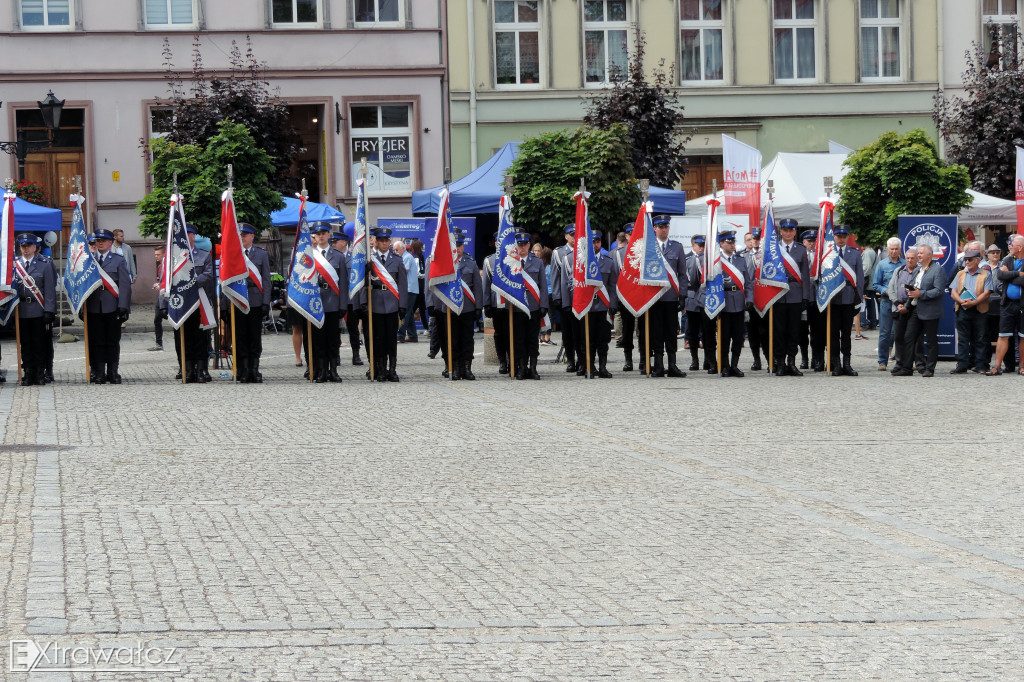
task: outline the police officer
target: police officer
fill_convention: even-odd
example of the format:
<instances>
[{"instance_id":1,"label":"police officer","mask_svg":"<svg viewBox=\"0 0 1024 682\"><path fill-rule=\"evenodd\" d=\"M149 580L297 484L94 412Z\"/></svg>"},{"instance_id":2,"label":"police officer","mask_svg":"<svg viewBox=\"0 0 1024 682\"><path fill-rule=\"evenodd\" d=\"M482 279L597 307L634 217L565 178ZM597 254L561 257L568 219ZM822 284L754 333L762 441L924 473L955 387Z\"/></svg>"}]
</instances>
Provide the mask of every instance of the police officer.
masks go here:
<instances>
[{"instance_id":1,"label":"police officer","mask_svg":"<svg viewBox=\"0 0 1024 682\"><path fill-rule=\"evenodd\" d=\"M333 282L328 280L323 273L319 274L317 279L324 312L324 322L320 328L310 325L303 326L304 333L311 328L313 357L310 363L312 377L316 383L339 382L343 379L337 374L337 352L340 342L339 326L340 311L347 309L348 293L348 277L344 257L337 249L330 248L329 241L331 232L329 224L321 223L315 226L312 234L314 242L312 246L314 257L325 261L334 269ZM304 336L304 345L309 343Z\"/></svg>"},{"instance_id":2,"label":"police officer","mask_svg":"<svg viewBox=\"0 0 1024 682\"><path fill-rule=\"evenodd\" d=\"M521 261L524 280L527 284L527 302L530 310L529 315L516 308L513 313L514 319L513 336L515 365L515 379L541 379L536 370L539 353L539 336L541 321L548 309L549 299L544 262L530 252L530 234L519 231L516 235L516 242Z\"/></svg>"},{"instance_id":3,"label":"police officer","mask_svg":"<svg viewBox=\"0 0 1024 682\"><path fill-rule=\"evenodd\" d=\"M738 367L744 339L744 314L747 303L752 302L753 296L753 262L735 251L736 232L727 230L720 232L719 237L723 267L723 279L725 306L720 313L722 337L719 341L722 345L722 360L721 377L743 377L744 373ZM732 269L725 267L725 263L732 264Z\"/></svg>"},{"instance_id":4,"label":"police officer","mask_svg":"<svg viewBox=\"0 0 1024 682\"><path fill-rule=\"evenodd\" d=\"M23 272L16 268L14 277L16 294L19 298L17 313L19 317L23 374L22 386L41 385L46 383L46 370L47 346L52 351L52 334L46 334L46 328L56 317L56 269L48 257L38 254L38 243L35 236L29 233L22 233L17 239L21 253L19 263Z\"/></svg>"},{"instance_id":5,"label":"police officer","mask_svg":"<svg viewBox=\"0 0 1024 682\"><path fill-rule=\"evenodd\" d=\"M259 282L254 279L257 275L250 271L245 281L249 310L247 314L237 309L235 313L235 338L237 363L236 378L239 383L262 383L263 379L259 369L262 347L262 322L270 310L271 296L271 285L269 256L265 250L254 244L257 229L252 225L244 222L239 224L241 243L245 257L258 272ZM229 310L227 306L232 305L223 295L221 301L222 316Z\"/></svg>"},{"instance_id":6,"label":"police officer","mask_svg":"<svg viewBox=\"0 0 1024 682\"><path fill-rule=\"evenodd\" d=\"M816 372L824 371L825 367L824 359L825 339L827 328L827 321L823 312L819 311L816 299L816 288L812 281L810 288L810 295L806 307L806 335L802 336L801 344L803 361L799 369L808 369L806 359L810 350L810 358L809 368ZM813 270L816 250L817 230L807 230L801 236L808 258L809 267Z\"/></svg>"},{"instance_id":7,"label":"police officer","mask_svg":"<svg viewBox=\"0 0 1024 682\"><path fill-rule=\"evenodd\" d=\"M374 378L380 382L396 382L400 380L396 372L397 356L397 335L399 317L405 313L401 298L402 292L407 291L407 274L402 259L390 250L391 228L380 227L373 230L374 245L369 258L377 264L367 263L370 274L369 287L372 297L373 338L369 342L373 344ZM357 297L360 308L364 314L368 311L365 287ZM379 267L391 277L383 279L376 273ZM366 378L371 378L368 370Z\"/></svg>"},{"instance_id":8,"label":"police officer","mask_svg":"<svg viewBox=\"0 0 1024 682\"><path fill-rule=\"evenodd\" d=\"M498 254L494 253L487 256L484 262L483 295L484 314L492 319L494 345L499 364L499 374L509 374L509 353L510 349L508 303L499 295L494 292L491 287L494 274L495 264ZM494 240L498 239L498 233L494 233Z\"/></svg>"},{"instance_id":9,"label":"police officer","mask_svg":"<svg viewBox=\"0 0 1024 682\"><path fill-rule=\"evenodd\" d=\"M457 380L463 378L458 364L459 352L459 316L453 313L449 315L449 307L436 294L435 290L431 285L429 273L432 258L427 258L425 269L428 274L425 302L429 310L432 324L430 332L431 351L433 355L427 354L432 359L439 351L443 361L442 378ZM453 375L449 372L449 361L448 328L450 318L452 324L451 337L452 356L451 363ZM455 228L453 234L456 244L464 244L465 236L461 229ZM460 255L456 246L457 253L455 260L457 268Z\"/></svg>"},{"instance_id":10,"label":"police officer","mask_svg":"<svg viewBox=\"0 0 1024 682\"><path fill-rule=\"evenodd\" d=\"M553 250L551 266L551 298L554 304L560 311L560 325L565 356L567 361L566 372L585 372L579 366L577 359L582 357L579 350L582 342L582 328L579 321L572 312L572 303L574 286L573 274L575 254L574 250L575 240L575 223L569 223L564 228L565 244Z\"/></svg>"},{"instance_id":11,"label":"police officer","mask_svg":"<svg viewBox=\"0 0 1024 682\"><path fill-rule=\"evenodd\" d=\"M717 341L715 333L715 323L706 315L704 310L705 288L703 280L705 239L703 235L698 234L691 237L691 252L687 257L686 265L688 282L684 307L686 312L687 320L686 338L691 356L690 370L695 371L702 368L712 374L717 373ZM704 360L702 366L699 362L699 350L702 342L704 350Z\"/></svg>"},{"instance_id":12,"label":"police officer","mask_svg":"<svg viewBox=\"0 0 1024 682\"><path fill-rule=\"evenodd\" d=\"M208 382L212 380L208 372L209 356L209 331L201 329L201 314L198 308L180 325L183 332L174 334L175 346L178 363L177 380L181 380L182 351L185 352L185 383ZM191 225L186 223L186 230L193 261L194 273L198 287L206 291L215 286L211 253L195 247L196 229ZM167 303L166 299L161 302L163 317L167 317ZM182 348L182 336L184 336L184 348ZM210 296L209 301L215 300Z\"/></svg>"},{"instance_id":13,"label":"police officer","mask_svg":"<svg viewBox=\"0 0 1024 682\"><path fill-rule=\"evenodd\" d=\"M658 214L652 220L658 248L665 260L672 284L649 309L650 320L651 348L653 363L650 376L656 378L665 376L681 378L687 375L676 365L678 326L678 312L685 309L685 299L689 283L686 267L686 256L682 243L669 239L670 215ZM668 363L666 369L662 353L667 353Z\"/></svg>"},{"instance_id":14,"label":"police officer","mask_svg":"<svg viewBox=\"0 0 1024 682\"><path fill-rule=\"evenodd\" d=\"M633 361L634 337L637 330L637 317L633 316L628 310L618 306L621 322L621 331L620 344L623 349L624 359L623 372L633 371ZM628 241L612 251L617 273L621 272L625 264L625 259L628 248ZM639 325L640 329L640 357L641 371L646 374L646 364L644 330L643 325ZM634 228L634 223L628 222L623 225L622 230L627 236L631 235Z\"/></svg>"},{"instance_id":15,"label":"police officer","mask_svg":"<svg viewBox=\"0 0 1024 682\"><path fill-rule=\"evenodd\" d=\"M346 278L339 282L342 288L348 289L347 272L350 261L350 255L348 254L349 238L344 232L332 232L329 241L330 247L340 253L346 268ZM351 332L345 324L352 319L349 315L351 311L351 305L347 304L344 308L339 311L338 330L338 347L334 349L335 364L340 367L340 348L343 343L341 339L343 333L348 333L351 340ZM332 229L341 225L332 223ZM358 350L358 330L356 346Z\"/></svg>"},{"instance_id":16,"label":"police officer","mask_svg":"<svg viewBox=\"0 0 1024 682\"><path fill-rule=\"evenodd\" d=\"M780 376L802 376L802 372L796 367L796 358L802 321L801 316L810 298L810 283L809 264L805 247L796 241L797 221L790 218L779 220L779 235L781 239L778 243L780 254L784 260L789 290L771 306L774 311L773 365L775 373Z\"/></svg>"},{"instance_id":17,"label":"police officer","mask_svg":"<svg viewBox=\"0 0 1024 682\"><path fill-rule=\"evenodd\" d=\"M105 286L101 286L90 295L85 305L89 316L89 338L91 369L89 381L93 383L121 384L121 378L118 372L122 324L129 318L131 301L131 279L126 260L123 256L112 251L113 235L109 230L101 229L95 231L97 250L95 257L98 265L113 283L118 293L114 296Z\"/></svg>"},{"instance_id":18,"label":"police officer","mask_svg":"<svg viewBox=\"0 0 1024 682\"><path fill-rule=\"evenodd\" d=\"M769 323L768 316L761 316L755 311L752 300L747 304L747 337L753 360L750 369L754 371L762 370L761 355L763 354L767 363L769 352ZM749 261L755 276L761 263L760 245L762 233L760 227L753 227L749 234L751 238L749 246L740 254Z\"/></svg>"},{"instance_id":19,"label":"police officer","mask_svg":"<svg viewBox=\"0 0 1024 682\"><path fill-rule=\"evenodd\" d=\"M366 321L356 301L349 300L346 310L346 323L352 355L352 366L360 366L364 364L361 358L360 351L361 340L360 335L360 324L362 324L364 336L366 335ZM350 239L346 230L355 230L354 222L348 221L339 236L339 240L335 242L335 248L339 249L339 243L343 240L345 246L342 250L345 258L346 269L351 272L352 253L350 247Z\"/></svg>"},{"instance_id":20,"label":"police officer","mask_svg":"<svg viewBox=\"0 0 1024 682\"><path fill-rule=\"evenodd\" d=\"M453 348L454 356L453 368L456 374L453 379L476 380L472 370L474 350L474 337L476 322L483 305L483 282L475 259L465 253L465 233L456 234L457 262L463 287L464 298L462 312L452 319Z\"/></svg>"},{"instance_id":21,"label":"police officer","mask_svg":"<svg viewBox=\"0 0 1024 682\"><path fill-rule=\"evenodd\" d=\"M614 315L618 306L616 286L619 271L613 258L606 254L601 254L601 235L594 231L593 239L594 249L603 286L595 290L593 303L585 319L589 329L590 345L590 362L591 372L589 378L610 378L614 376L607 370L607 357L609 344L611 337L611 323L608 315ZM634 319L631 314L626 316ZM594 360L596 355L596 367Z\"/></svg>"},{"instance_id":22,"label":"police officer","mask_svg":"<svg viewBox=\"0 0 1024 682\"><path fill-rule=\"evenodd\" d=\"M830 344L830 353L831 375L836 376L856 376L859 374L851 367L851 333L855 307L862 302L864 279L863 265L860 250L846 245L850 229L842 224L834 228L834 232L837 255L847 263L855 276L855 285L851 286L849 281L833 298L826 312L831 311L832 325ZM843 360L840 365L840 352Z\"/></svg>"}]
</instances>

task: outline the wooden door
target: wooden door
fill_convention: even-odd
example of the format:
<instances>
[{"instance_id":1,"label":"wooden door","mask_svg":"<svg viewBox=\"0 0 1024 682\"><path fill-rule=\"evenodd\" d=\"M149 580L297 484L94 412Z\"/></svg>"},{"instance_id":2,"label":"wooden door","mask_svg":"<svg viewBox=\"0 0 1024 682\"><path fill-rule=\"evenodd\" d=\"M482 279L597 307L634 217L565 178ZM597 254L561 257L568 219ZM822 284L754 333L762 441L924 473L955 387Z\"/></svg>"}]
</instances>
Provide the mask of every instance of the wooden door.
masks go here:
<instances>
[{"instance_id":1,"label":"wooden door","mask_svg":"<svg viewBox=\"0 0 1024 682\"><path fill-rule=\"evenodd\" d=\"M66 244L70 234L70 226L72 218L72 210L69 198L74 189L74 179L76 175L82 176L84 184L84 151L44 150L28 155L25 164L25 179L39 183L46 187L50 199L49 207L62 209L62 244ZM88 195L87 188L83 187L83 194Z\"/></svg>"}]
</instances>

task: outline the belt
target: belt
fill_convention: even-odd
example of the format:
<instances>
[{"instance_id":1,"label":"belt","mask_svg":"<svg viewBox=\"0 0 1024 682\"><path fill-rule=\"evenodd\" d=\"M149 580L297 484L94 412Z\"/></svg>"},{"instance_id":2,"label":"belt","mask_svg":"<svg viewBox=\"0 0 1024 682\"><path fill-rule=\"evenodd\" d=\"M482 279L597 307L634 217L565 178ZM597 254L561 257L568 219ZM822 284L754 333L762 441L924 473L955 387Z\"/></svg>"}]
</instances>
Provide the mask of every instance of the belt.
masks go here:
<instances>
[{"instance_id":1,"label":"belt","mask_svg":"<svg viewBox=\"0 0 1024 682\"><path fill-rule=\"evenodd\" d=\"M22 303L29 303L36 302L35 298L31 296L23 296L18 299Z\"/></svg>"},{"instance_id":2,"label":"belt","mask_svg":"<svg viewBox=\"0 0 1024 682\"><path fill-rule=\"evenodd\" d=\"M370 288L373 290L386 290L388 289L386 285L382 284L371 284Z\"/></svg>"},{"instance_id":3,"label":"belt","mask_svg":"<svg viewBox=\"0 0 1024 682\"><path fill-rule=\"evenodd\" d=\"M250 289L257 289L260 287L255 283L251 281L247 283L247 288Z\"/></svg>"},{"instance_id":4,"label":"belt","mask_svg":"<svg viewBox=\"0 0 1024 682\"><path fill-rule=\"evenodd\" d=\"M730 286L727 286L723 287L724 291L731 292L735 291L739 291L739 287L734 285Z\"/></svg>"}]
</instances>

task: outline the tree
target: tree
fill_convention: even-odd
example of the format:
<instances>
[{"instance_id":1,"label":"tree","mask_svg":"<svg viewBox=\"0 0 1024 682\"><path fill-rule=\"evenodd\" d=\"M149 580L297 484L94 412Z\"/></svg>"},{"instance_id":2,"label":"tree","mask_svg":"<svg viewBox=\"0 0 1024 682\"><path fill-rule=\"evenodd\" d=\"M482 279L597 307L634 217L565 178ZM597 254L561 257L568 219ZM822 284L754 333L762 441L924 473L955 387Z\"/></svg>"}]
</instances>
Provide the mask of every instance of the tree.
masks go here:
<instances>
[{"instance_id":1,"label":"tree","mask_svg":"<svg viewBox=\"0 0 1024 682\"><path fill-rule=\"evenodd\" d=\"M909 214L955 214L972 201L966 191L970 184L970 177L966 166L945 164L940 158L935 144L925 131L917 128L902 136L892 131L883 134L877 141L859 149L850 155L844 163L849 170L835 188L840 198L836 207L839 221L849 226L862 244L879 246L898 232L898 216Z\"/></svg>"},{"instance_id":2,"label":"tree","mask_svg":"<svg viewBox=\"0 0 1024 682\"><path fill-rule=\"evenodd\" d=\"M264 75L265 65L258 62L254 56L250 37L246 38L246 51L243 55L237 42L233 40L229 56L230 70L226 78L210 78L205 74L198 35L193 42L191 92L187 94L180 75L174 70L169 42L165 38L163 52L170 99L174 112L167 138L176 143L203 146L218 133L218 123L228 119L247 127L256 145L267 152L274 166L269 185L283 193L298 191L302 168L297 175L291 171L294 159L299 150L296 130L290 125L287 105L271 92Z\"/></svg>"},{"instance_id":3,"label":"tree","mask_svg":"<svg viewBox=\"0 0 1024 682\"><path fill-rule=\"evenodd\" d=\"M154 161L151 168L155 188L137 206L143 217L139 231L146 236L162 236L166 234L174 173L178 173L179 191L183 197L186 219L203 235L216 239L220 230L221 196L227 185L227 165L232 163L234 174L234 201L239 221L251 223L261 232L270 227L269 213L285 206L280 194L269 187L269 179L275 168L266 151L256 146L252 136L245 126L231 121L221 121L217 126L217 133L203 145L178 143L165 138L153 140Z\"/></svg>"},{"instance_id":4,"label":"tree","mask_svg":"<svg viewBox=\"0 0 1024 682\"><path fill-rule=\"evenodd\" d=\"M991 51L987 52L975 42L972 51L967 53L967 70L963 73L964 96L947 98L941 91L936 94L933 117L946 144L947 155L954 162L964 164L969 170L976 189L985 193L1012 200L1015 195L1015 146L1024 146L1024 60L1020 59L1021 45L1017 36L993 31Z\"/></svg>"},{"instance_id":5,"label":"tree","mask_svg":"<svg viewBox=\"0 0 1024 682\"><path fill-rule=\"evenodd\" d=\"M599 130L588 126L545 134L524 140L509 172L513 175L516 185L513 202L513 221L527 230L559 235L564 225L575 219L575 203L572 196L579 190L579 179L583 178L590 193L589 212L591 222L596 230L617 231L623 223L635 219L641 197L629 158L628 133L623 125L614 125L608 130Z\"/></svg>"},{"instance_id":6,"label":"tree","mask_svg":"<svg viewBox=\"0 0 1024 682\"><path fill-rule=\"evenodd\" d=\"M685 145L693 136L676 137L675 126L682 117L683 106L679 104L679 95L671 87L673 70L664 71L664 58L653 72L653 82L648 82L644 67L644 60L646 40L642 32L636 30L636 44L628 65L628 72L625 78L614 83L606 95L594 97L583 120L587 124L606 131L616 124L623 124L628 128L630 159L638 177L649 178L653 186L674 187L685 173Z\"/></svg>"}]
</instances>

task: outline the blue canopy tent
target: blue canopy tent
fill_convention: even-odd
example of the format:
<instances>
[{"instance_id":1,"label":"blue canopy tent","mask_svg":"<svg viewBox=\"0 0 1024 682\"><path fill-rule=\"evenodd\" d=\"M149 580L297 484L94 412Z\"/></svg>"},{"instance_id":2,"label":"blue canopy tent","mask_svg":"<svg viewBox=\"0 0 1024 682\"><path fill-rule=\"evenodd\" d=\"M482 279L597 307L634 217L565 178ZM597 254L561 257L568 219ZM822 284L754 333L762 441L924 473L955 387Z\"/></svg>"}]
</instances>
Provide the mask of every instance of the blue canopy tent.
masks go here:
<instances>
[{"instance_id":1,"label":"blue canopy tent","mask_svg":"<svg viewBox=\"0 0 1024 682\"><path fill-rule=\"evenodd\" d=\"M503 192L504 175L518 154L519 142L508 142L483 164L465 176L451 183L450 209L453 216L478 215L498 212L498 202ZM685 214L686 192L651 186L650 198L654 205L654 212L681 215ZM412 211L415 216L436 215L439 207L439 194L443 186L412 192Z\"/></svg>"},{"instance_id":2,"label":"blue canopy tent","mask_svg":"<svg viewBox=\"0 0 1024 682\"><path fill-rule=\"evenodd\" d=\"M298 219L300 202L298 198L283 196L285 207L270 214L271 224L276 227L293 226L298 225ZM325 204L316 203L307 201L306 206L308 222L345 222L345 215L335 208Z\"/></svg>"},{"instance_id":3,"label":"blue canopy tent","mask_svg":"<svg viewBox=\"0 0 1024 682\"><path fill-rule=\"evenodd\" d=\"M51 231L60 232L62 228L62 210L36 205L17 197L14 201L14 223L16 232L30 232L37 233Z\"/></svg>"}]
</instances>

